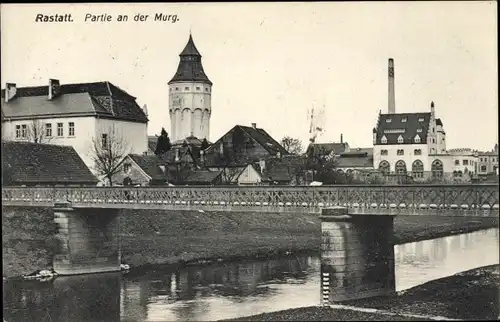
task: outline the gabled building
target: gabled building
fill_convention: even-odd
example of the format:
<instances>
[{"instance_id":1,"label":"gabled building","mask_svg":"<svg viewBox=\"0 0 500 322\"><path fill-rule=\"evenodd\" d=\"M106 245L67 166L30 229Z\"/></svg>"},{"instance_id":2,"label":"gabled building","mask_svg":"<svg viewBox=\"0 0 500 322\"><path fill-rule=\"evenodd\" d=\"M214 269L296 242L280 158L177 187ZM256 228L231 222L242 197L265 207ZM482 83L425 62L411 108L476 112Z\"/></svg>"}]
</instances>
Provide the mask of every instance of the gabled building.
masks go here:
<instances>
[{"instance_id":1,"label":"gabled building","mask_svg":"<svg viewBox=\"0 0 500 322\"><path fill-rule=\"evenodd\" d=\"M229 167L245 167L249 163L253 163L271 157L281 157L289 154L282 146L263 129L257 127L253 122L251 127L239 125L235 126L204 151L204 165L209 168L218 169Z\"/></svg>"},{"instance_id":2,"label":"gabled building","mask_svg":"<svg viewBox=\"0 0 500 322\"><path fill-rule=\"evenodd\" d=\"M103 144L110 141L110 130L124 142L128 153L141 154L146 152L148 146L147 131L148 117L136 102L136 98L117 86L107 81L90 83L62 84L57 79L50 79L48 86L18 87L12 83L7 83L6 88L1 92L2 130L4 139L8 140L55 144L60 145L72 146L89 168L93 171L92 152L93 141Z\"/></svg>"},{"instance_id":3,"label":"gabled building","mask_svg":"<svg viewBox=\"0 0 500 322\"><path fill-rule=\"evenodd\" d=\"M73 148L69 146L52 145L27 142L6 141L2 143L2 185L11 186L94 186L98 183L98 179L96 178Z\"/></svg>"},{"instance_id":4,"label":"gabled building","mask_svg":"<svg viewBox=\"0 0 500 322\"><path fill-rule=\"evenodd\" d=\"M308 148L306 153L309 155L314 154L315 156L323 158L339 156L344 153L350 152L350 148L348 143L343 141L343 136L341 133L340 143L330 142L332 143L313 143L309 144Z\"/></svg>"},{"instance_id":5,"label":"gabled building","mask_svg":"<svg viewBox=\"0 0 500 322\"><path fill-rule=\"evenodd\" d=\"M478 174L483 176L489 174L498 174L498 144L495 144L495 147L491 151L483 152L478 152Z\"/></svg>"}]
</instances>

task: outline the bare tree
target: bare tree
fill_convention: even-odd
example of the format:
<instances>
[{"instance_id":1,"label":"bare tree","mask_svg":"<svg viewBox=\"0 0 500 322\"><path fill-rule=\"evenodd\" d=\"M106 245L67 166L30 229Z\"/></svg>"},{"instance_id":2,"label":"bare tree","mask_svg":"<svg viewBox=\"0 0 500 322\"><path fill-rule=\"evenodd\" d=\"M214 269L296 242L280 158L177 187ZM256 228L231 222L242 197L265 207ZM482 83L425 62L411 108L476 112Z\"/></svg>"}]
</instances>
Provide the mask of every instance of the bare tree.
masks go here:
<instances>
[{"instance_id":1,"label":"bare tree","mask_svg":"<svg viewBox=\"0 0 500 322\"><path fill-rule=\"evenodd\" d=\"M100 175L104 175L109 181L109 184L112 185L112 178L118 171L122 160L128 155L129 151L128 145L124 138L117 132L115 126L113 125L97 137L92 140L92 159L95 168Z\"/></svg>"},{"instance_id":2,"label":"bare tree","mask_svg":"<svg viewBox=\"0 0 500 322\"><path fill-rule=\"evenodd\" d=\"M52 135L48 136L46 135L45 130L45 123L39 120L32 120L30 124L27 127L27 131L26 136L28 140L28 141L36 143L49 143L52 138L53 132ZM52 132L55 129L51 129Z\"/></svg>"},{"instance_id":3,"label":"bare tree","mask_svg":"<svg viewBox=\"0 0 500 322\"><path fill-rule=\"evenodd\" d=\"M303 150L302 142L298 139L293 138L289 136L284 136L286 137L283 137L280 143L289 153L298 155L298 154L302 154Z\"/></svg>"}]
</instances>

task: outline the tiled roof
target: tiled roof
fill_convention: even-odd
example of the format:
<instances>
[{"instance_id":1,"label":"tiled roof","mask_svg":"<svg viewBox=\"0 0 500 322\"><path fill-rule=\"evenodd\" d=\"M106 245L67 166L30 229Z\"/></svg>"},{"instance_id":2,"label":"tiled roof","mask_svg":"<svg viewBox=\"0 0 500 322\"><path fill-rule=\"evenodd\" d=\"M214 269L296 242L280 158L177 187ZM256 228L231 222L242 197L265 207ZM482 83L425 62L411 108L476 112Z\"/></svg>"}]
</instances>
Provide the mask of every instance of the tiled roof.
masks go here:
<instances>
[{"instance_id":1,"label":"tiled roof","mask_svg":"<svg viewBox=\"0 0 500 322\"><path fill-rule=\"evenodd\" d=\"M341 168L372 167L373 167L373 158L368 156L341 156L336 159L336 167Z\"/></svg>"},{"instance_id":2,"label":"tiled roof","mask_svg":"<svg viewBox=\"0 0 500 322\"><path fill-rule=\"evenodd\" d=\"M236 125L239 127L250 136L255 140L270 153L274 156L278 151L282 155L286 155L290 154L286 149L267 133L264 129L260 128L255 128L246 126Z\"/></svg>"},{"instance_id":3,"label":"tiled roof","mask_svg":"<svg viewBox=\"0 0 500 322\"><path fill-rule=\"evenodd\" d=\"M167 180L167 176L163 172L159 166L163 162L155 155L148 155L148 156L133 154L129 154L128 156L145 172L154 180Z\"/></svg>"},{"instance_id":4,"label":"tiled roof","mask_svg":"<svg viewBox=\"0 0 500 322\"><path fill-rule=\"evenodd\" d=\"M431 113L403 113L401 114L380 114L376 132L376 145L393 145L398 144L398 138L401 134L404 140L402 144L415 144L414 139L418 133L421 144L426 144L430 121ZM381 140L384 134L387 140L387 143L382 143Z\"/></svg>"},{"instance_id":5,"label":"tiled roof","mask_svg":"<svg viewBox=\"0 0 500 322\"><path fill-rule=\"evenodd\" d=\"M221 174L221 171L192 171L187 177L184 181L186 184L203 183L209 184L210 183L214 183L215 179L216 181Z\"/></svg>"},{"instance_id":6,"label":"tiled roof","mask_svg":"<svg viewBox=\"0 0 500 322\"><path fill-rule=\"evenodd\" d=\"M2 143L2 166L9 174L9 181L13 184L84 184L93 185L97 184L98 180L91 172L77 153L72 147L67 146L8 141Z\"/></svg>"},{"instance_id":7,"label":"tiled roof","mask_svg":"<svg viewBox=\"0 0 500 322\"><path fill-rule=\"evenodd\" d=\"M316 154L323 155L329 155L333 150L335 155L339 155L343 153L348 148L348 144L346 143L314 143L313 146L314 149Z\"/></svg>"},{"instance_id":8,"label":"tiled roof","mask_svg":"<svg viewBox=\"0 0 500 322\"><path fill-rule=\"evenodd\" d=\"M148 118L136 102L136 98L114 85L108 82L97 82L93 83L62 84L58 96L50 100L48 98L48 86L24 87L17 88L15 97L7 103L2 99L1 108L6 118L14 118L33 117L59 115L77 116L86 115L97 115L103 117L113 118L144 123L148 122ZM4 98L5 90L2 90L1 97Z\"/></svg>"},{"instance_id":9,"label":"tiled roof","mask_svg":"<svg viewBox=\"0 0 500 322\"><path fill-rule=\"evenodd\" d=\"M190 36L188 42L183 50L180 55L180 60L177 71L174 76L170 81L169 84L176 82L189 82L200 81L212 85L212 83L207 76L204 71L203 66L201 60L201 55L195 45L191 35Z\"/></svg>"}]
</instances>

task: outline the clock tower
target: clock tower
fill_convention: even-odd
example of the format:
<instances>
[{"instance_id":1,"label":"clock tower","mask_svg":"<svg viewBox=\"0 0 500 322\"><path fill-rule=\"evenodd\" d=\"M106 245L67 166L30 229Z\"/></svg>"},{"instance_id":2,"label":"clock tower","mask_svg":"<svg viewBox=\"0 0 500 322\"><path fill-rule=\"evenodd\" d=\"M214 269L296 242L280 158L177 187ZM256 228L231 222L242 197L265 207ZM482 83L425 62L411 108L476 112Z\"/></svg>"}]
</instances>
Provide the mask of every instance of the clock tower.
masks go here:
<instances>
[{"instance_id":1,"label":"clock tower","mask_svg":"<svg viewBox=\"0 0 500 322\"><path fill-rule=\"evenodd\" d=\"M205 137L209 141L209 129L211 113L211 101L212 83L208 78L204 71L201 60L201 56L194 43L191 34L187 43L180 55L180 61L176 72L174 76L169 82L169 112L171 123L171 127L170 136L173 143L191 136L194 136L202 141Z\"/></svg>"}]
</instances>

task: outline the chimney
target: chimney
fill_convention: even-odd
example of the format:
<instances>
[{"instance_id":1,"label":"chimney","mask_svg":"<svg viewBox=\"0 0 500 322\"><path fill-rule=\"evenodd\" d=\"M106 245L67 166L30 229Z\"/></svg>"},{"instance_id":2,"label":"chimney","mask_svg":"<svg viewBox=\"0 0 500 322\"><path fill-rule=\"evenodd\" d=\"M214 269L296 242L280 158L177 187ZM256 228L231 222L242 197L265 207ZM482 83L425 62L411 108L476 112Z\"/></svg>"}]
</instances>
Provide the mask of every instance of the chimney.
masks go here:
<instances>
[{"instance_id":1,"label":"chimney","mask_svg":"<svg viewBox=\"0 0 500 322\"><path fill-rule=\"evenodd\" d=\"M433 101L431 101L431 113L434 117L435 113L435 106Z\"/></svg>"},{"instance_id":2,"label":"chimney","mask_svg":"<svg viewBox=\"0 0 500 322\"><path fill-rule=\"evenodd\" d=\"M60 84L59 80L55 79L49 79L49 80L48 99L50 100L55 98L56 97L60 94Z\"/></svg>"},{"instance_id":3,"label":"chimney","mask_svg":"<svg viewBox=\"0 0 500 322\"><path fill-rule=\"evenodd\" d=\"M343 144L343 135L341 132L340 139L340 143Z\"/></svg>"},{"instance_id":4,"label":"chimney","mask_svg":"<svg viewBox=\"0 0 500 322\"><path fill-rule=\"evenodd\" d=\"M394 114L396 113L395 108L395 83L394 66L394 62L392 58L389 58L388 77L389 82L388 83L388 113L390 114Z\"/></svg>"},{"instance_id":5,"label":"chimney","mask_svg":"<svg viewBox=\"0 0 500 322\"><path fill-rule=\"evenodd\" d=\"M252 128L255 129L256 129L256 123L251 123Z\"/></svg>"},{"instance_id":6,"label":"chimney","mask_svg":"<svg viewBox=\"0 0 500 322\"><path fill-rule=\"evenodd\" d=\"M143 111L146 116L147 117L148 117L148 113L147 104L144 104L143 109Z\"/></svg>"},{"instance_id":7,"label":"chimney","mask_svg":"<svg viewBox=\"0 0 500 322\"><path fill-rule=\"evenodd\" d=\"M11 100L13 99L17 92L16 84L14 83L6 83L5 93L5 102L7 103Z\"/></svg>"}]
</instances>

